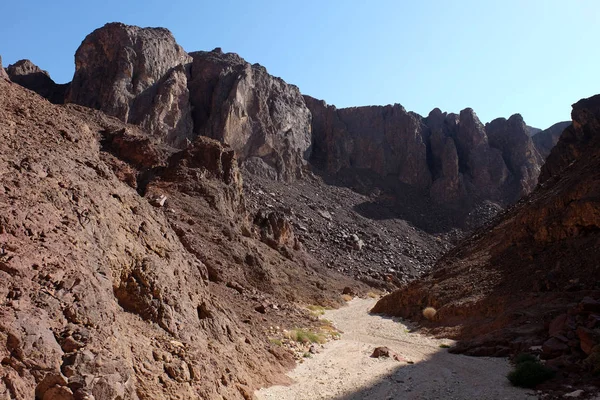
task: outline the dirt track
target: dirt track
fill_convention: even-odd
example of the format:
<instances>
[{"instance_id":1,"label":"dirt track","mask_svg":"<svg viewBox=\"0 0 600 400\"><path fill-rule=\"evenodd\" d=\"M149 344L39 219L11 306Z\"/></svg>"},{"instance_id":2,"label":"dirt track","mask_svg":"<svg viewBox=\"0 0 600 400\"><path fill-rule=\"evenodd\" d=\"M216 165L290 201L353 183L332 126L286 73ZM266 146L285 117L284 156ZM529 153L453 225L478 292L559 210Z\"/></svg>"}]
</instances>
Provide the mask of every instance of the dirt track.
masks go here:
<instances>
[{"instance_id":1,"label":"dirt track","mask_svg":"<svg viewBox=\"0 0 600 400\"><path fill-rule=\"evenodd\" d=\"M368 314L375 303L373 299L355 299L339 310L327 311L323 317L332 321L338 329L344 332L340 340L328 343L321 353L306 361L288 375L297 383L287 387L278 386L260 390L256 394L259 400L338 399L342 400L381 399L530 399L535 397L532 391L520 390L511 386L505 377L510 368L508 361L503 359L466 357L449 353L439 345L452 343L448 341L434 339L410 331L410 326L397 320ZM387 358L376 359L369 357L376 346L387 346L407 361L398 361Z\"/></svg>"}]
</instances>

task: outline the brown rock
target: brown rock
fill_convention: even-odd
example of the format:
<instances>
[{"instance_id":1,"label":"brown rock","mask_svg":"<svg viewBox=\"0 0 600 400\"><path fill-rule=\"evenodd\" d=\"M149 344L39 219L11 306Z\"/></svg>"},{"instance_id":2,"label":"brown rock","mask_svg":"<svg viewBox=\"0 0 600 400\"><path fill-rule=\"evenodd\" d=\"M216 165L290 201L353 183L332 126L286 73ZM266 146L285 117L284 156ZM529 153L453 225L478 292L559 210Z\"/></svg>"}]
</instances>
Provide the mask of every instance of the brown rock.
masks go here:
<instances>
[{"instance_id":1,"label":"brown rock","mask_svg":"<svg viewBox=\"0 0 600 400\"><path fill-rule=\"evenodd\" d=\"M551 151L553 147L557 144L560 137L563 131L571 124L571 120L557 123L546 129L535 134L532 138L534 144L540 155L543 159L547 158Z\"/></svg>"},{"instance_id":2,"label":"brown rock","mask_svg":"<svg viewBox=\"0 0 600 400\"><path fill-rule=\"evenodd\" d=\"M579 338L581 350L588 355L591 354L593 348L599 344L600 344L600 333L594 330L588 329L582 326L579 326L576 331L577 337Z\"/></svg>"},{"instance_id":3,"label":"brown rock","mask_svg":"<svg viewBox=\"0 0 600 400\"><path fill-rule=\"evenodd\" d=\"M10 79L6 71L3 67L2 64L2 59L0 55L0 79L4 79L8 80Z\"/></svg>"},{"instance_id":4,"label":"brown rock","mask_svg":"<svg viewBox=\"0 0 600 400\"><path fill-rule=\"evenodd\" d=\"M568 318L567 314L561 314L551 321L548 332L550 337L554 337L558 335L564 334L566 326L567 318Z\"/></svg>"},{"instance_id":5,"label":"brown rock","mask_svg":"<svg viewBox=\"0 0 600 400\"><path fill-rule=\"evenodd\" d=\"M310 153L311 139L310 114L297 87L287 84L281 79L269 75L264 67L257 64L251 65L238 56L230 53L224 54L218 48L210 52L192 52L193 62L191 71L192 79L190 83L191 102L194 108L194 130L198 134L207 136L228 144L235 150L242 164L247 166L249 171L260 175L287 181L293 180L302 176L302 170Z\"/></svg>"},{"instance_id":6,"label":"brown rock","mask_svg":"<svg viewBox=\"0 0 600 400\"><path fill-rule=\"evenodd\" d=\"M160 140L178 147L184 147L187 140L193 137L190 105L185 65L191 62L191 58L175 41L171 33L163 28L142 28L116 23L109 23L88 35L77 50L75 57L76 69L66 101L101 110L124 121L139 125Z\"/></svg>"},{"instance_id":7,"label":"brown rock","mask_svg":"<svg viewBox=\"0 0 600 400\"><path fill-rule=\"evenodd\" d=\"M20 85L37 93L41 96L56 104L60 104L64 103L69 84L56 84L50 77L47 71L41 69L29 60L21 60L7 67L6 72L10 80Z\"/></svg>"}]
</instances>

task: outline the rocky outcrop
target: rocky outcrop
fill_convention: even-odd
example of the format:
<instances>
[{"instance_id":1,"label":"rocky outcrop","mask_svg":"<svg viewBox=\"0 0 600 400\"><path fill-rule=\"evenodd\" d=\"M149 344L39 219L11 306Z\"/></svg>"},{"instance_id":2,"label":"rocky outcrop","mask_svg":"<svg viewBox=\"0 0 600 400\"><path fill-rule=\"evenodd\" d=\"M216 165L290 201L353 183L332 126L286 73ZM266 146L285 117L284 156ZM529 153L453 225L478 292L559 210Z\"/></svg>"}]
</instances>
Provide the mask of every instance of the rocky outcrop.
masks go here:
<instances>
[{"instance_id":1,"label":"rocky outcrop","mask_svg":"<svg viewBox=\"0 0 600 400\"><path fill-rule=\"evenodd\" d=\"M207 136L227 144L235 150L240 161L252 172L287 181L300 177L310 151L310 113L306 107L298 88L268 74L265 68L257 64L251 65L235 54L223 54L220 50L187 54L177 43L169 31L161 28L140 28L112 22L88 35L76 52L76 70L67 101L98 109L123 121L135 124L166 143L181 148L199 135Z\"/></svg>"},{"instance_id":2,"label":"rocky outcrop","mask_svg":"<svg viewBox=\"0 0 600 400\"><path fill-rule=\"evenodd\" d=\"M520 114L515 114L507 120L503 118L499 118L492 121L486 125L486 130L489 140L491 146L502 151L502 157L507 167L512 179L509 183L512 187L506 189L512 191L509 195L516 200L529 193L535 188L543 160L530 137L527 127Z\"/></svg>"},{"instance_id":3,"label":"rocky outcrop","mask_svg":"<svg viewBox=\"0 0 600 400\"><path fill-rule=\"evenodd\" d=\"M8 66L6 71L10 80L37 93L41 96L56 104L60 104L64 103L65 95L70 84L56 84L50 77L47 71L41 69L30 61L25 59L18 61L14 64Z\"/></svg>"},{"instance_id":4,"label":"rocky outcrop","mask_svg":"<svg viewBox=\"0 0 600 400\"><path fill-rule=\"evenodd\" d=\"M542 158L546 159L550 153L552 149L557 144L560 137L562 133L571 123L570 121L565 121L563 122L559 122L544 130L541 130L532 137L533 142Z\"/></svg>"},{"instance_id":5,"label":"rocky outcrop","mask_svg":"<svg viewBox=\"0 0 600 400\"><path fill-rule=\"evenodd\" d=\"M459 115L442 113L439 109L433 110L427 118L406 111L399 105L380 107L360 107L339 109L305 95L305 101L312 113L313 145L312 160L316 166L334 174L347 169L371 171L383 177L392 176L399 182L427 191L436 204L462 206L486 199L509 203L516 201L521 195L529 193L536 184L541 160L528 134L522 118L517 114L508 119L498 119L484 127L472 109L465 109Z\"/></svg>"},{"instance_id":6,"label":"rocky outcrop","mask_svg":"<svg viewBox=\"0 0 600 400\"><path fill-rule=\"evenodd\" d=\"M588 333L600 328L600 321L592 315L599 308L600 288L597 281L600 238L600 126L600 94L573 104L572 124L566 129L544 165L536 189L489 226L463 242L439 261L431 274L421 281L412 283L381 300L372 311L422 320L422 309L430 305L437 310L435 323L424 322L433 332L450 335L463 340L454 350L474 355L504 355L540 348L542 357L553 360L549 365L581 365L581 359L592 355L592 348L600 342ZM491 137L502 131L497 126L491 126ZM509 120L492 123L509 128ZM522 126L518 116L512 123Z\"/></svg>"},{"instance_id":7,"label":"rocky outcrop","mask_svg":"<svg viewBox=\"0 0 600 400\"><path fill-rule=\"evenodd\" d=\"M75 54L75 72L67 98L68 102L75 103L100 110L125 122L135 124L165 142L182 148L193 136L186 67L192 60L187 53L178 45L170 32L163 28L142 28L116 23L109 23L93 32L85 38Z\"/></svg>"},{"instance_id":8,"label":"rocky outcrop","mask_svg":"<svg viewBox=\"0 0 600 400\"><path fill-rule=\"evenodd\" d=\"M339 109L307 96L303 96L313 116L312 126L313 132L313 159L316 164L334 173L346 168L372 171L383 176L395 174L401 182L421 188L427 188L431 182L431 175L427 166L426 136L428 132L417 114L407 112L401 105L378 107L362 107Z\"/></svg>"},{"instance_id":9,"label":"rocky outcrop","mask_svg":"<svg viewBox=\"0 0 600 400\"><path fill-rule=\"evenodd\" d=\"M592 140L596 140L598 129L600 124L599 120L600 110L600 94L590 98L581 100L573 105L572 118L572 123L564 129L557 143L550 152L542 169L539 182L543 183L552 177L558 176L587 150Z\"/></svg>"},{"instance_id":10,"label":"rocky outcrop","mask_svg":"<svg viewBox=\"0 0 600 400\"><path fill-rule=\"evenodd\" d=\"M0 79L9 79L9 77L7 73L3 67L2 64L2 59L0 55Z\"/></svg>"},{"instance_id":11,"label":"rocky outcrop","mask_svg":"<svg viewBox=\"0 0 600 400\"><path fill-rule=\"evenodd\" d=\"M252 172L277 179L289 181L300 177L310 153L311 137L310 114L297 87L287 84L281 79L269 75L264 67L257 64L251 65L235 54L223 54L219 48L209 52L199 52L191 53L193 60L191 71L192 78L190 84L191 101L194 108L194 129L197 134L207 136L226 143L235 150L241 162Z\"/></svg>"}]
</instances>

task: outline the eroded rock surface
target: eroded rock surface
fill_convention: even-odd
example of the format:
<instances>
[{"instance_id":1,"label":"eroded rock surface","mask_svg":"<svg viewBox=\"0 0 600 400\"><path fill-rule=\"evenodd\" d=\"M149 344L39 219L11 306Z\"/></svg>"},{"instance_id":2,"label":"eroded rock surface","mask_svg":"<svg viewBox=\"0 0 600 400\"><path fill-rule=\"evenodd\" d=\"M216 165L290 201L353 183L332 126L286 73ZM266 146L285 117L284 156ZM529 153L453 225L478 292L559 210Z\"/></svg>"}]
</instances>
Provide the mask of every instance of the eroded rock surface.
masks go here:
<instances>
[{"instance_id":1,"label":"eroded rock surface","mask_svg":"<svg viewBox=\"0 0 600 400\"><path fill-rule=\"evenodd\" d=\"M314 164L330 173L338 174L348 170L373 172L384 178L394 178L397 182L422 190L424 195L429 195L436 204L454 207L470 207L482 200L491 200L506 204L514 202L522 195L530 192L536 184L542 160L532 142L522 118L517 114L509 119L498 119L484 127L472 109L464 109L459 115L443 113L436 108L425 118L407 111L399 105L388 106L359 107L339 109L305 95L305 100L313 116L312 123L314 147L312 157Z\"/></svg>"},{"instance_id":2,"label":"eroded rock surface","mask_svg":"<svg viewBox=\"0 0 600 400\"><path fill-rule=\"evenodd\" d=\"M269 75L264 67L257 64L251 65L235 54L229 53L224 54L219 48L209 52L192 52L193 61L191 70L192 78L190 85L191 99L194 110L194 129L196 133L225 142L235 150L240 160L251 172L276 179L290 181L299 178L310 153L311 139L310 113L297 87L285 83L282 79Z\"/></svg>"},{"instance_id":3,"label":"eroded rock surface","mask_svg":"<svg viewBox=\"0 0 600 400\"><path fill-rule=\"evenodd\" d=\"M18 61L14 64L8 66L6 70L9 78L14 82L22 86L34 91L43 97L56 104L60 104L64 103L65 96L70 84L58 84L53 81L47 71L41 69L30 61L25 59Z\"/></svg>"},{"instance_id":4,"label":"eroded rock surface","mask_svg":"<svg viewBox=\"0 0 600 400\"><path fill-rule=\"evenodd\" d=\"M163 28L142 28L116 23L109 23L93 32L86 37L75 54L75 72L66 101L101 110L125 122L135 124L165 142L180 147L186 145L186 139L192 139L191 109L187 84L188 73L185 66L191 62L191 58L175 41L170 31Z\"/></svg>"}]
</instances>

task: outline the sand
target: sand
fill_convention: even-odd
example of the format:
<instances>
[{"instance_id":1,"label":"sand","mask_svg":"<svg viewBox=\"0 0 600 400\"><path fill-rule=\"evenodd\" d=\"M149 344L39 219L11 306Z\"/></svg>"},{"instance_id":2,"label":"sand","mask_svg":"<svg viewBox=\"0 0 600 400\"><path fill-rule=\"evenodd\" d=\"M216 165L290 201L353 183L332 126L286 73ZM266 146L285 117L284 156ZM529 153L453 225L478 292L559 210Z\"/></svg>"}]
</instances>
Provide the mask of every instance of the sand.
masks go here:
<instances>
[{"instance_id":1,"label":"sand","mask_svg":"<svg viewBox=\"0 0 600 400\"><path fill-rule=\"evenodd\" d=\"M452 341L428 337L418 333L411 333L411 325L405 321L374 315L368 313L375 303L375 299L354 299L341 309L326 311L323 317L331 321L342 332L341 339L327 343L320 352L296 367L289 375L296 382L290 386L276 386L255 392L259 400L372 399L506 399L514 400L535 398L535 392L512 387L506 378L510 365L507 359L462 356L448 353L447 349L440 348L441 343L451 345ZM407 361L397 361L390 358L371 358L374 347L387 346Z\"/></svg>"}]
</instances>

